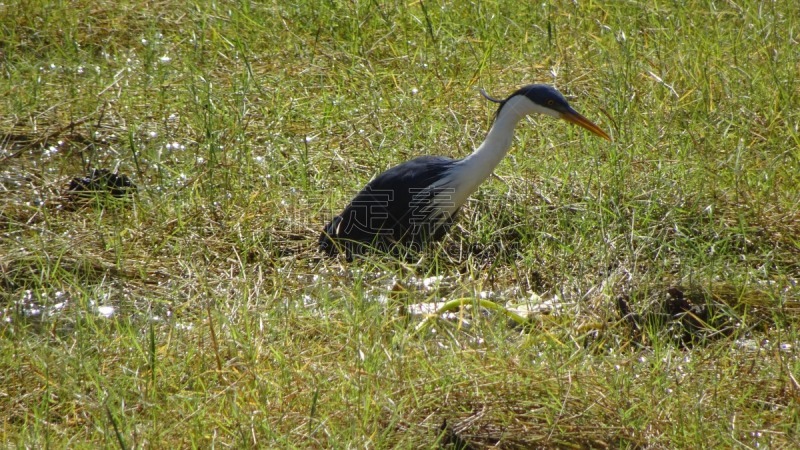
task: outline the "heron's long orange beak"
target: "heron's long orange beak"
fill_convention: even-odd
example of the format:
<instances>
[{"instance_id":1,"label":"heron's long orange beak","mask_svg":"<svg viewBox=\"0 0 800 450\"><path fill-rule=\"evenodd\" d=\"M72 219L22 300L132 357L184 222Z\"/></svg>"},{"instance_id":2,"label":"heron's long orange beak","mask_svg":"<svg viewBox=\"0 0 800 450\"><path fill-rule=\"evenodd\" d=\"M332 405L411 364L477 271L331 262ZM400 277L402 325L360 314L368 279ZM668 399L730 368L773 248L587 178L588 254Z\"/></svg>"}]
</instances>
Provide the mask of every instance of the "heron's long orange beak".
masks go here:
<instances>
[{"instance_id":1,"label":"heron's long orange beak","mask_svg":"<svg viewBox=\"0 0 800 450\"><path fill-rule=\"evenodd\" d=\"M598 126L574 110L571 110L567 112L562 114L561 118L567 121L580 126L601 137L611 141L611 138Z\"/></svg>"}]
</instances>

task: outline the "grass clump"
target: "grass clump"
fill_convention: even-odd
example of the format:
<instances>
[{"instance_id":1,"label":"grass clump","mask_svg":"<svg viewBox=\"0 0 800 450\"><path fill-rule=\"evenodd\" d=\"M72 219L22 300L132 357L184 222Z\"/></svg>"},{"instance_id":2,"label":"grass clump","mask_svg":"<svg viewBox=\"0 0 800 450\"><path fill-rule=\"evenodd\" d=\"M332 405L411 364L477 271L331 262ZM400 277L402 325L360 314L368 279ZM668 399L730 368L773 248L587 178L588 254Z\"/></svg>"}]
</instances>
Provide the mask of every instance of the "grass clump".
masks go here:
<instances>
[{"instance_id":1,"label":"grass clump","mask_svg":"<svg viewBox=\"0 0 800 450\"><path fill-rule=\"evenodd\" d=\"M790 2L681 5L488 2L461 4L353 2L210 2L190 5L166 0L157 2L12 2L0 6L0 329L0 439L12 447L330 447L425 448L437 445L512 448L547 447L796 447L800 433L798 348L800 197L797 17ZM479 86L500 97L531 81L556 84L580 111L614 135L611 145L563 124L542 120L520 126L512 152L466 207L453 234L414 267L378 258L349 265L320 257L314 246L322 224L376 173L419 154L465 155L480 142L494 112L477 94ZM93 168L128 177L137 189L110 196L94 183L88 201L76 202L69 182L91 176ZM457 300L460 307L419 323L413 307ZM548 310L517 324L521 306Z\"/></svg>"}]
</instances>

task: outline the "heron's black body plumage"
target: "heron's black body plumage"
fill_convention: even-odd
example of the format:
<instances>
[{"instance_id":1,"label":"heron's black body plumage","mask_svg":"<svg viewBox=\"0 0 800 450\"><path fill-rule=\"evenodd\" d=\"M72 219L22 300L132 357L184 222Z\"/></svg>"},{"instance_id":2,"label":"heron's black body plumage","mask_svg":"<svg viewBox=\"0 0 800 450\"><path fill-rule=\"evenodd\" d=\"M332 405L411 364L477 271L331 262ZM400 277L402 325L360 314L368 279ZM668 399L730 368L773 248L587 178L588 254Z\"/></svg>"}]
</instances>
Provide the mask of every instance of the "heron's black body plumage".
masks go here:
<instances>
[{"instance_id":1,"label":"heron's black body plumage","mask_svg":"<svg viewBox=\"0 0 800 450\"><path fill-rule=\"evenodd\" d=\"M421 156L391 168L382 173L370 182L354 197L341 214L333 218L324 229L319 239L320 250L332 256L344 251L350 260L353 254L360 254L372 249L396 253L408 250L420 250L425 243L441 239L448 230L453 217L432 217L440 214L434 206L435 197L446 199L450 187L434 185L446 178L448 172L458 161L449 158L433 156Z\"/></svg>"}]
</instances>

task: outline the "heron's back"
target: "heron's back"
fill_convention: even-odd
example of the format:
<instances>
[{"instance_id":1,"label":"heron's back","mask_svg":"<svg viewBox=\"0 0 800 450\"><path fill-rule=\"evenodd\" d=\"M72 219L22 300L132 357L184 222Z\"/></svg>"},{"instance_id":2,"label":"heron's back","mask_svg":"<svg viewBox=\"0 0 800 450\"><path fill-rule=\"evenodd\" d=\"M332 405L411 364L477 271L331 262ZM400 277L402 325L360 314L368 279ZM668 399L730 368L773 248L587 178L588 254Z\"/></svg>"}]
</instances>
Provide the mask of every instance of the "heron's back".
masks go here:
<instances>
[{"instance_id":1,"label":"heron's back","mask_svg":"<svg viewBox=\"0 0 800 450\"><path fill-rule=\"evenodd\" d=\"M453 197L452 187L447 186L448 174L457 161L443 157L422 156L394 167L380 174L355 196L340 215L333 218L323 231L319 239L320 249L330 255L334 255L344 248L349 258L354 253L362 253L371 247L386 252L400 245L418 251L426 243L443 237L460 205L447 205L448 197Z\"/></svg>"}]
</instances>

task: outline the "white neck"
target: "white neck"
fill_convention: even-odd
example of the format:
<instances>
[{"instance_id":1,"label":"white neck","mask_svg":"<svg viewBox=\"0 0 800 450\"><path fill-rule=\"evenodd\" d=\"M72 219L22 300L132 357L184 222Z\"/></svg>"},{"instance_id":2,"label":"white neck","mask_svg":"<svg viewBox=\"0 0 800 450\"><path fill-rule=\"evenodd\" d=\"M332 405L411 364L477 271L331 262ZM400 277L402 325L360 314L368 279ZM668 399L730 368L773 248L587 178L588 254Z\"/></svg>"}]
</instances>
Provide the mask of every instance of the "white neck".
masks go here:
<instances>
[{"instance_id":1,"label":"white neck","mask_svg":"<svg viewBox=\"0 0 800 450\"><path fill-rule=\"evenodd\" d=\"M459 161L458 178L463 184L459 190L465 197L459 200L466 201L467 197L473 193L483 181L487 179L507 153L512 143L515 129L520 120L529 114L538 113L553 115L552 111L535 104L523 96L515 96L508 100L501 110L482 144L470 155Z\"/></svg>"}]
</instances>

